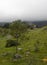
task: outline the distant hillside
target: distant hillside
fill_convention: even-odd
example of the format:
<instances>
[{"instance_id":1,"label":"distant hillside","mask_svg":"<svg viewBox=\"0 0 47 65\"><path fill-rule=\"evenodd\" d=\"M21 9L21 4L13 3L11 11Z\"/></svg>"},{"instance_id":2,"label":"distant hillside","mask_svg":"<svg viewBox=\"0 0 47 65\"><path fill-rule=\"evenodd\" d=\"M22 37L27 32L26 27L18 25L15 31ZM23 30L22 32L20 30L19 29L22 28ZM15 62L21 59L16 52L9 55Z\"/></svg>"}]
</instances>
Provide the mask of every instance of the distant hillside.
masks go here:
<instances>
[{"instance_id":1,"label":"distant hillside","mask_svg":"<svg viewBox=\"0 0 47 65\"><path fill-rule=\"evenodd\" d=\"M47 21L35 21L31 22L26 22L31 25L32 24L38 25L38 27L42 27L47 25Z\"/></svg>"},{"instance_id":2,"label":"distant hillside","mask_svg":"<svg viewBox=\"0 0 47 65\"><path fill-rule=\"evenodd\" d=\"M6 24L11 22L0 22L0 26L4 26Z\"/></svg>"},{"instance_id":3,"label":"distant hillside","mask_svg":"<svg viewBox=\"0 0 47 65\"><path fill-rule=\"evenodd\" d=\"M38 27L42 27L47 25L47 21L40 21L36 22L31 22L34 24L38 25Z\"/></svg>"},{"instance_id":4,"label":"distant hillside","mask_svg":"<svg viewBox=\"0 0 47 65\"><path fill-rule=\"evenodd\" d=\"M31 25L32 24L38 25L38 27L42 27L47 25L47 21L27 21L29 22L25 21L27 23ZM4 24L8 23L12 23L10 22L0 22L0 26L4 26Z\"/></svg>"}]
</instances>

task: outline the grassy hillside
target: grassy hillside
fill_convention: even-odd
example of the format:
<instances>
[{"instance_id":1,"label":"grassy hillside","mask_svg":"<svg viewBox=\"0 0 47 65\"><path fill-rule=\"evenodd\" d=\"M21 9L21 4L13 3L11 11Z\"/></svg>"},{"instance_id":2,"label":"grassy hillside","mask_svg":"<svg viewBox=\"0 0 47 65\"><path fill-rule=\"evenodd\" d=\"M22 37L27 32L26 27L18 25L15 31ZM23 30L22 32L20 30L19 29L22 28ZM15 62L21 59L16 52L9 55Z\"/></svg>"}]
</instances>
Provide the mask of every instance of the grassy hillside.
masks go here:
<instances>
[{"instance_id":1,"label":"grassy hillside","mask_svg":"<svg viewBox=\"0 0 47 65\"><path fill-rule=\"evenodd\" d=\"M7 37L0 37L0 65L47 65L47 62L46 61L43 61L43 59L47 59L47 26L43 27L44 28L34 29L34 30L30 30L25 34L25 37L22 38L23 39L23 41L20 41L21 45L19 47L21 47L22 49L21 51L18 51L18 52L22 56L22 58L15 60L13 59L13 57L16 51L16 48L15 47L11 47L11 48L5 48L6 40L7 40ZM36 44L37 44L37 49L38 51L35 51L36 48ZM27 52L27 49L29 53L26 53ZM38 44L37 43L38 43Z\"/></svg>"}]
</instances>

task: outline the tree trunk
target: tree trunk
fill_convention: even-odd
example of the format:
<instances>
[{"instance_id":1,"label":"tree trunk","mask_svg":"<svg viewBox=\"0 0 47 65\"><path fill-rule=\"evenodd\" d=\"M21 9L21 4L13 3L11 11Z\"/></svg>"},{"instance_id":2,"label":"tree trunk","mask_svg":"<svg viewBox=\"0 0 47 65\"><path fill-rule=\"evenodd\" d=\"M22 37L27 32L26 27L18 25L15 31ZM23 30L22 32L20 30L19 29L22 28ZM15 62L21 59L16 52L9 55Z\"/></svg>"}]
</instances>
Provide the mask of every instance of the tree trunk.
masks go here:
<instances>
[{"instance_id":1,"label":"tree trunk","mask_svg":"<svg viewBox=\"0 0 47 65\"><path fill-rule=\"evenodd\" d=\"M16 45L16 54L18 52L17 47Z\"/></svg>"}]
</instances>

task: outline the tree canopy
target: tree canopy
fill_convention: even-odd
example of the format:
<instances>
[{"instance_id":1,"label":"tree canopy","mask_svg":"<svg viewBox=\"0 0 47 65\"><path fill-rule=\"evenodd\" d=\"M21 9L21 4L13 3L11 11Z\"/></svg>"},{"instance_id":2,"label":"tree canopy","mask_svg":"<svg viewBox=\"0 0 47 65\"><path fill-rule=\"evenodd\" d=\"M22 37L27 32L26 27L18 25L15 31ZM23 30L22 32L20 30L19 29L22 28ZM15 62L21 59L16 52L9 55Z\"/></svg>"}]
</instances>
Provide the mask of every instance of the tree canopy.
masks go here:
<instances>
[{"instance_id":1,"label":"tree canopy","mask_svg":"<svg viewBox=\"0 0 47 65\"><path fill-rule=\"evenodd\" d=\"M24 23L18 20L19 21L14 21L10 26L11 34L14 36L18 36L26 32L27 30L27 24Z\"/></svg>"}]
</instances>

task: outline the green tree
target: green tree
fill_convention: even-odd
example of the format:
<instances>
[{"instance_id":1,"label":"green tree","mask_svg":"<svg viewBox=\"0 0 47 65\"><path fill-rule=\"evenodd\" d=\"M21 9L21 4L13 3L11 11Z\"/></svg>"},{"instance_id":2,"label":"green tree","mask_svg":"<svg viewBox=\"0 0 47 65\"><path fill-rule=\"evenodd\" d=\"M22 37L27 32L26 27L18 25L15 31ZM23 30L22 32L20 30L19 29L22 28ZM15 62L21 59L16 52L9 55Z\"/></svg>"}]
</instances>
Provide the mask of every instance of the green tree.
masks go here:
<instances>
[{"instance_id":1,"label":"green tree","mask_svg":"<svg viewBox=\"0 0 47 65\"><path fill-rule=\"evenodd\" d=\"M10 26L10 34L14 36L17 40L18 42L19 37L23 36L27 31L28 30L27 25L26 23L25 25L25 23L18 20L16 21L14 21Z\"/></svg>"},{"instance_id":2,"label":"green tree","mask_svg":"<svg viewBox=\"0 0 47 65\"><path fill-rule=\"evenodd\" d=\"M19 20L15 21L13 21L10 25L10 33L13 37L14 35L14 39L15 37L16 39L17 44L18 44L19 40L19 38L25 34L26 31L27 33L27 28L28 30L27 26L28 25L24 23ZM13 43L6 41L10 44L11 44ZM17 50L17 45L16 46L16 52ZM11 41L12 41L12 40L11 39ZM14 42L14 41L13 40L13 42ZM15 44L16 44L16 43L15 42ZM20 44L20 43L19 42L19 44Z\"/></svg>"}]
</instances>

